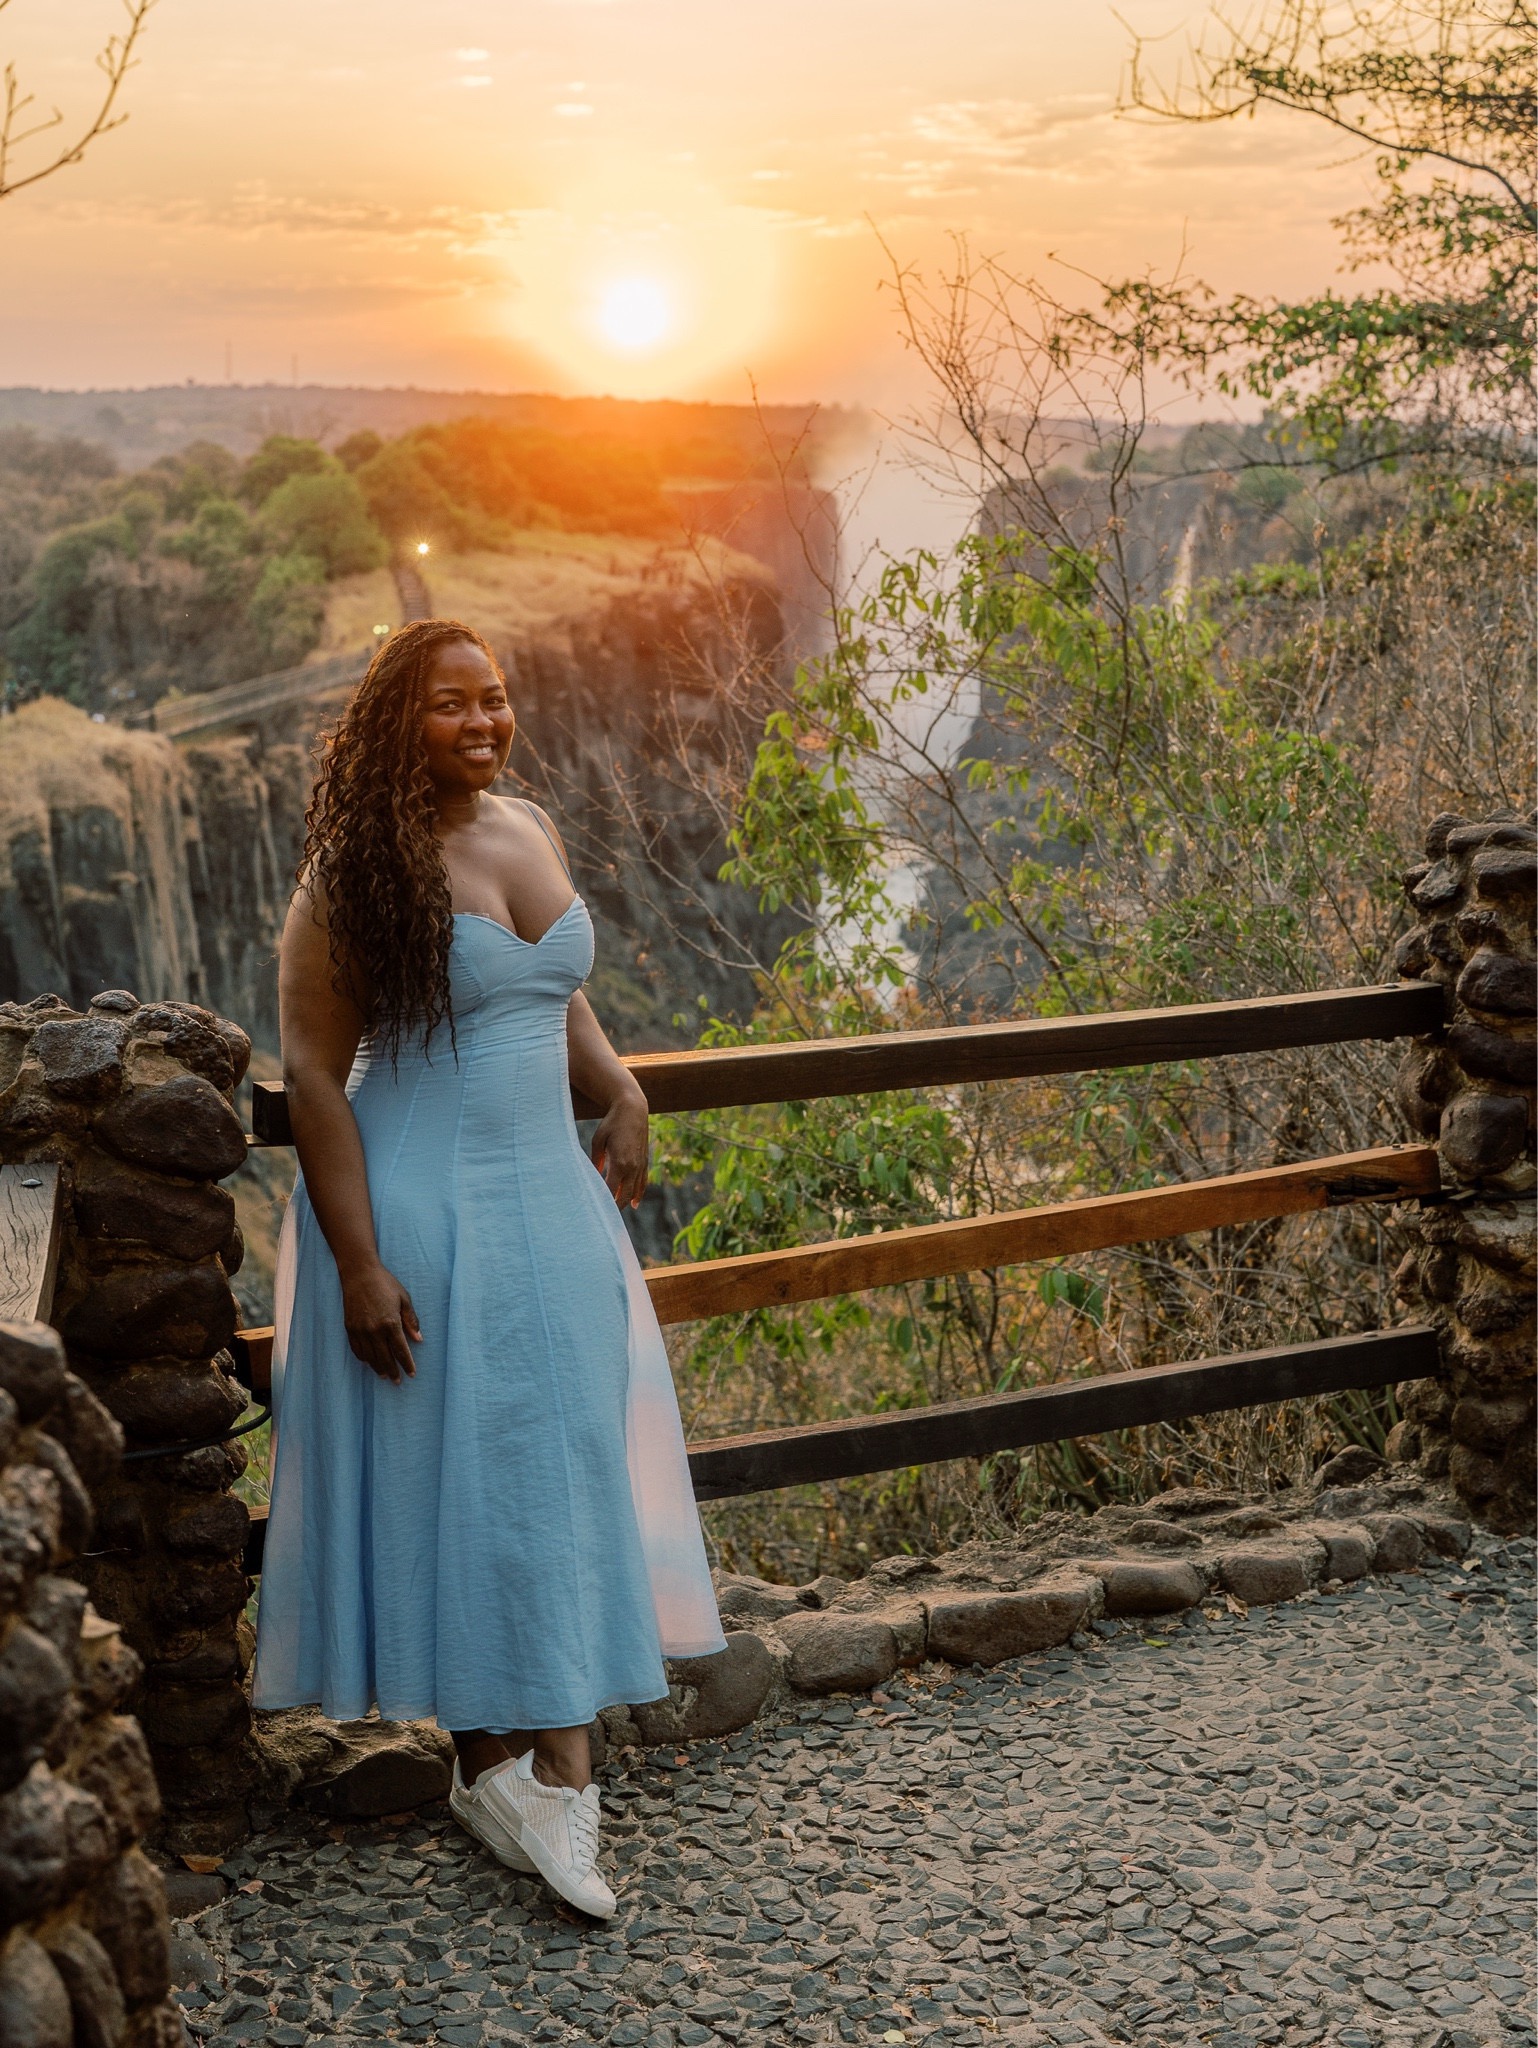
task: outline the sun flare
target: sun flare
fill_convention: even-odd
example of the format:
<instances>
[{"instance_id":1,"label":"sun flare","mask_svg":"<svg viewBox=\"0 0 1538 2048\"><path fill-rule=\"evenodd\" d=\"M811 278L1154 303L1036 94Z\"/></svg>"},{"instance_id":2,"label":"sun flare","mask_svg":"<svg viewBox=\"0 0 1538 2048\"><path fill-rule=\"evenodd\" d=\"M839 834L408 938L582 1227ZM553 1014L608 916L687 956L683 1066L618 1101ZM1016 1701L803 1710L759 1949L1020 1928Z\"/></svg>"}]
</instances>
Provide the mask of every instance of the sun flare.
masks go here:
<instances>
[{"instance_id":1,"label":"sun flare","mask_svg":"<svg viewBox=\"0 0 1538 2048\"><path fill-rule=\"evenodd\" d=\"M654 178L642 185L631 175L630 204L621 211L612 203L621 168L615 165L591 186L570 192L563 208L520 217L503 246L512 289L505 303L507 327L549 360L557 382L632 397L649 397L696 386L748 361L774 329L779 309L777 240L774 225L761 210L723 204L713 195L675 180Z\"/></svg>"},{"instance_id":2,"label":"sun flare","mask_svg":"<svg viewBox=\"0 0 1538 2048\"><path fill-rule=\"evenodd\" d=\"M631 353L651 349L668 337L675 323L668 293L657 280L643 275L614 279L601 291L597 322L600 332L616 347Z\"/></svg>"}]
</instances>

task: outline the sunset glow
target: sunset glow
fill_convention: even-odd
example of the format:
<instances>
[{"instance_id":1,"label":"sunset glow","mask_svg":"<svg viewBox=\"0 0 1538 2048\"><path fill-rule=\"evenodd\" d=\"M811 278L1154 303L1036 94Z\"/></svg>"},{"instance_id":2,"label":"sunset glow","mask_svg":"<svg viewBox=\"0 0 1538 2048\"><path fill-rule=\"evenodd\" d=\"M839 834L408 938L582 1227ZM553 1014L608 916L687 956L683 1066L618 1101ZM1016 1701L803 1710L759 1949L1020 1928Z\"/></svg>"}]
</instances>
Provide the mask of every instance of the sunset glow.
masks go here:
<instances>
[{"instance_id":1,"label":"sunset glow","mask_svg":"<svg viewBox=\"0 0 1538 2048\"><path fill-rule=\"evenodd\" d=\"M0 384L348 382L658 395L901 403L922 376L900 336L889 284L893 262L936 269L960 236L1028 272L1056 263L1058 282L1177 266L1227 289L1315 289L1335 274L1331 214L1360 201L1367 172L1268 114L1224 130L1175 130L1117 118L1116 101L1133 32L1167 37L1173 64L1196 13L1167 1L956 0L944 11L877 0L784 0L775 9L722 9L711 0L548 0L514 11L471 0L428 10L401 0L274 0L257 12L169 4L154 11L122 127L69 171L6 205L7 320L0 331ZM4 10L3 48L40 105L79 108L94 88L93 54L116 25L116 0L33 0Z\"/></svg>"},{"instance_id":2,"label":"sunset glow","mask_svg":"<svg viewBox=\"0 0 1538 2048\"><path fill-rule=\"evenodd\" d=\"M598 325L607 339L623 351L638 351L653 348L667 335L673 323L667 293L655 280L643 277L619 278L604 288L599 304Z\"/></svg>"}]
</instances>

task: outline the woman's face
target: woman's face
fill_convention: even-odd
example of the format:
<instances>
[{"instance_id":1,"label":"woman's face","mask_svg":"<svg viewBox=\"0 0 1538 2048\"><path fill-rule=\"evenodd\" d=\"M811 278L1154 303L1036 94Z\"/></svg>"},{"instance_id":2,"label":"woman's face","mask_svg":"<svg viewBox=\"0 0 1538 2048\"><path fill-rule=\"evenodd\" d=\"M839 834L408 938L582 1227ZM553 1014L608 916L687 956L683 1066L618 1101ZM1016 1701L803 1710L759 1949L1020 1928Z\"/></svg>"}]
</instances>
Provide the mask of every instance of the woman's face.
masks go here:
<instances>
[{"instance_id":1,"label":"woman's face","mask_svg":"<svg viewBox=\"0 0 1538 2048\"><path fill-rule=\"evenodd\" d=\"M427 676L421 729L430 776L441 797L467 796L488 788L505 767L515 730L514 715L503 684L485 653L471 641L454 641L439 649Z\"/></svg>"}]
</instances>

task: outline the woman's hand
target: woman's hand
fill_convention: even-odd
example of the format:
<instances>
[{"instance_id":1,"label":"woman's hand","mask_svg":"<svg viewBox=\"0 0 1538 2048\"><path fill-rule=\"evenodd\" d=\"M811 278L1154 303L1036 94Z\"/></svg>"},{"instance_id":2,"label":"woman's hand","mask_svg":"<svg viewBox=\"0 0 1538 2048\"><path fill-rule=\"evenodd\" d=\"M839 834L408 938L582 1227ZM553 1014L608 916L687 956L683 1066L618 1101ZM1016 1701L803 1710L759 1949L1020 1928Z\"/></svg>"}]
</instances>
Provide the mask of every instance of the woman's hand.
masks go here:
<instances>
[{"instance_id":1,"label":"woman's hand","mask_svg":"<svg viewBox=\"0 0 1538 2048\"><path fill-rule=\"evenodd\" d=\"M342 1282L344 1319L352 1352L378 1376L393 1385L416 1374L410 1344L421 1341L421 1333L409 1294L383 1265L377 1264Z\"/></svg>"},{"instance_id":2,"label":"woman's hand","mask_svg":"<svg viewBox=\"0 0 1538 2048\"><path fill-rule=\"evenodd\" d=\"M645 1096L634 1083L617 1095L594 1134L591 1156L619 1206L637 1206L647 1185L649 1154L649 1114Z\"/></svg>"}]
</instances>

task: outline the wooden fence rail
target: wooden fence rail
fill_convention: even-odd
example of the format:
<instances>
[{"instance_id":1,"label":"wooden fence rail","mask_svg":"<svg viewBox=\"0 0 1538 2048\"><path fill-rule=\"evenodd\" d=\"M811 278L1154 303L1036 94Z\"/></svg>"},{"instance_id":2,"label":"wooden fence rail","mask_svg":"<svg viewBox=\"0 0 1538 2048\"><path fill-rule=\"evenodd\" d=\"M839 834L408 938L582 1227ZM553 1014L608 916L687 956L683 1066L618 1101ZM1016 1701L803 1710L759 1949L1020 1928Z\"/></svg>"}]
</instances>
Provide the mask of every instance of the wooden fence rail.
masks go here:
<instances>
[{"instance_id":1,"label":"wooden fence rail","mask_svg":"<svg viewBox=\"0 0 1538 2048\"><path fill-rule=\"evenodd\" d=\"M977 1458L1070 1438L1181 1420L1227 1410L1386 1385L1401 1379L1431 1376L1438 1368L1438 1340L1433 1328L1418 1325L1188 1363L1176 1363L968 1400L694 1443L687 1450L695 1498L715 1500L803 1484L828 1482L952 1459ZM261 1570L267 1510L255 1507L245 1561L252 1576Z\"/></svg>"},{"instance_id":2,"label":"wooden fence rail","mask_svg":"<svg viewBox=\"0 0 1538 2048\"><path fill-rule=\"evenodd\" d=\"M1100 1014L839 1039L625 1056L624 1063L639 1081L652 1112L661 1114L921 1087L980 1083L1419 1034L1435 1030L1444 1018L1444 993L1437 983L1410 983L1110 1014ZM253 1088L253 1143L276 1146L293 1143L283 1089L258 1083ZM597 1107L573 1094L578 1117L599 1115Z\"/></svg>"},{"instance_id":3,"label":"wooden fence rail","mask_svg":"<svg viewBox=\"0 0 1538 2048\"><path fill-rule=\"evenodd\" d=\"M989 1269L1373 1200L1433 1195L1439 1187L1438 1153L1427 1145L1383 1148L1159 1188L836 1240L781 1250L647 1269L645 1280L660 1323L671 1324L967 1271ZM239 1332L241 1377L258 1394L270 1393L273 1329L269 1326Z\"/></svg>"}]
</instances>

